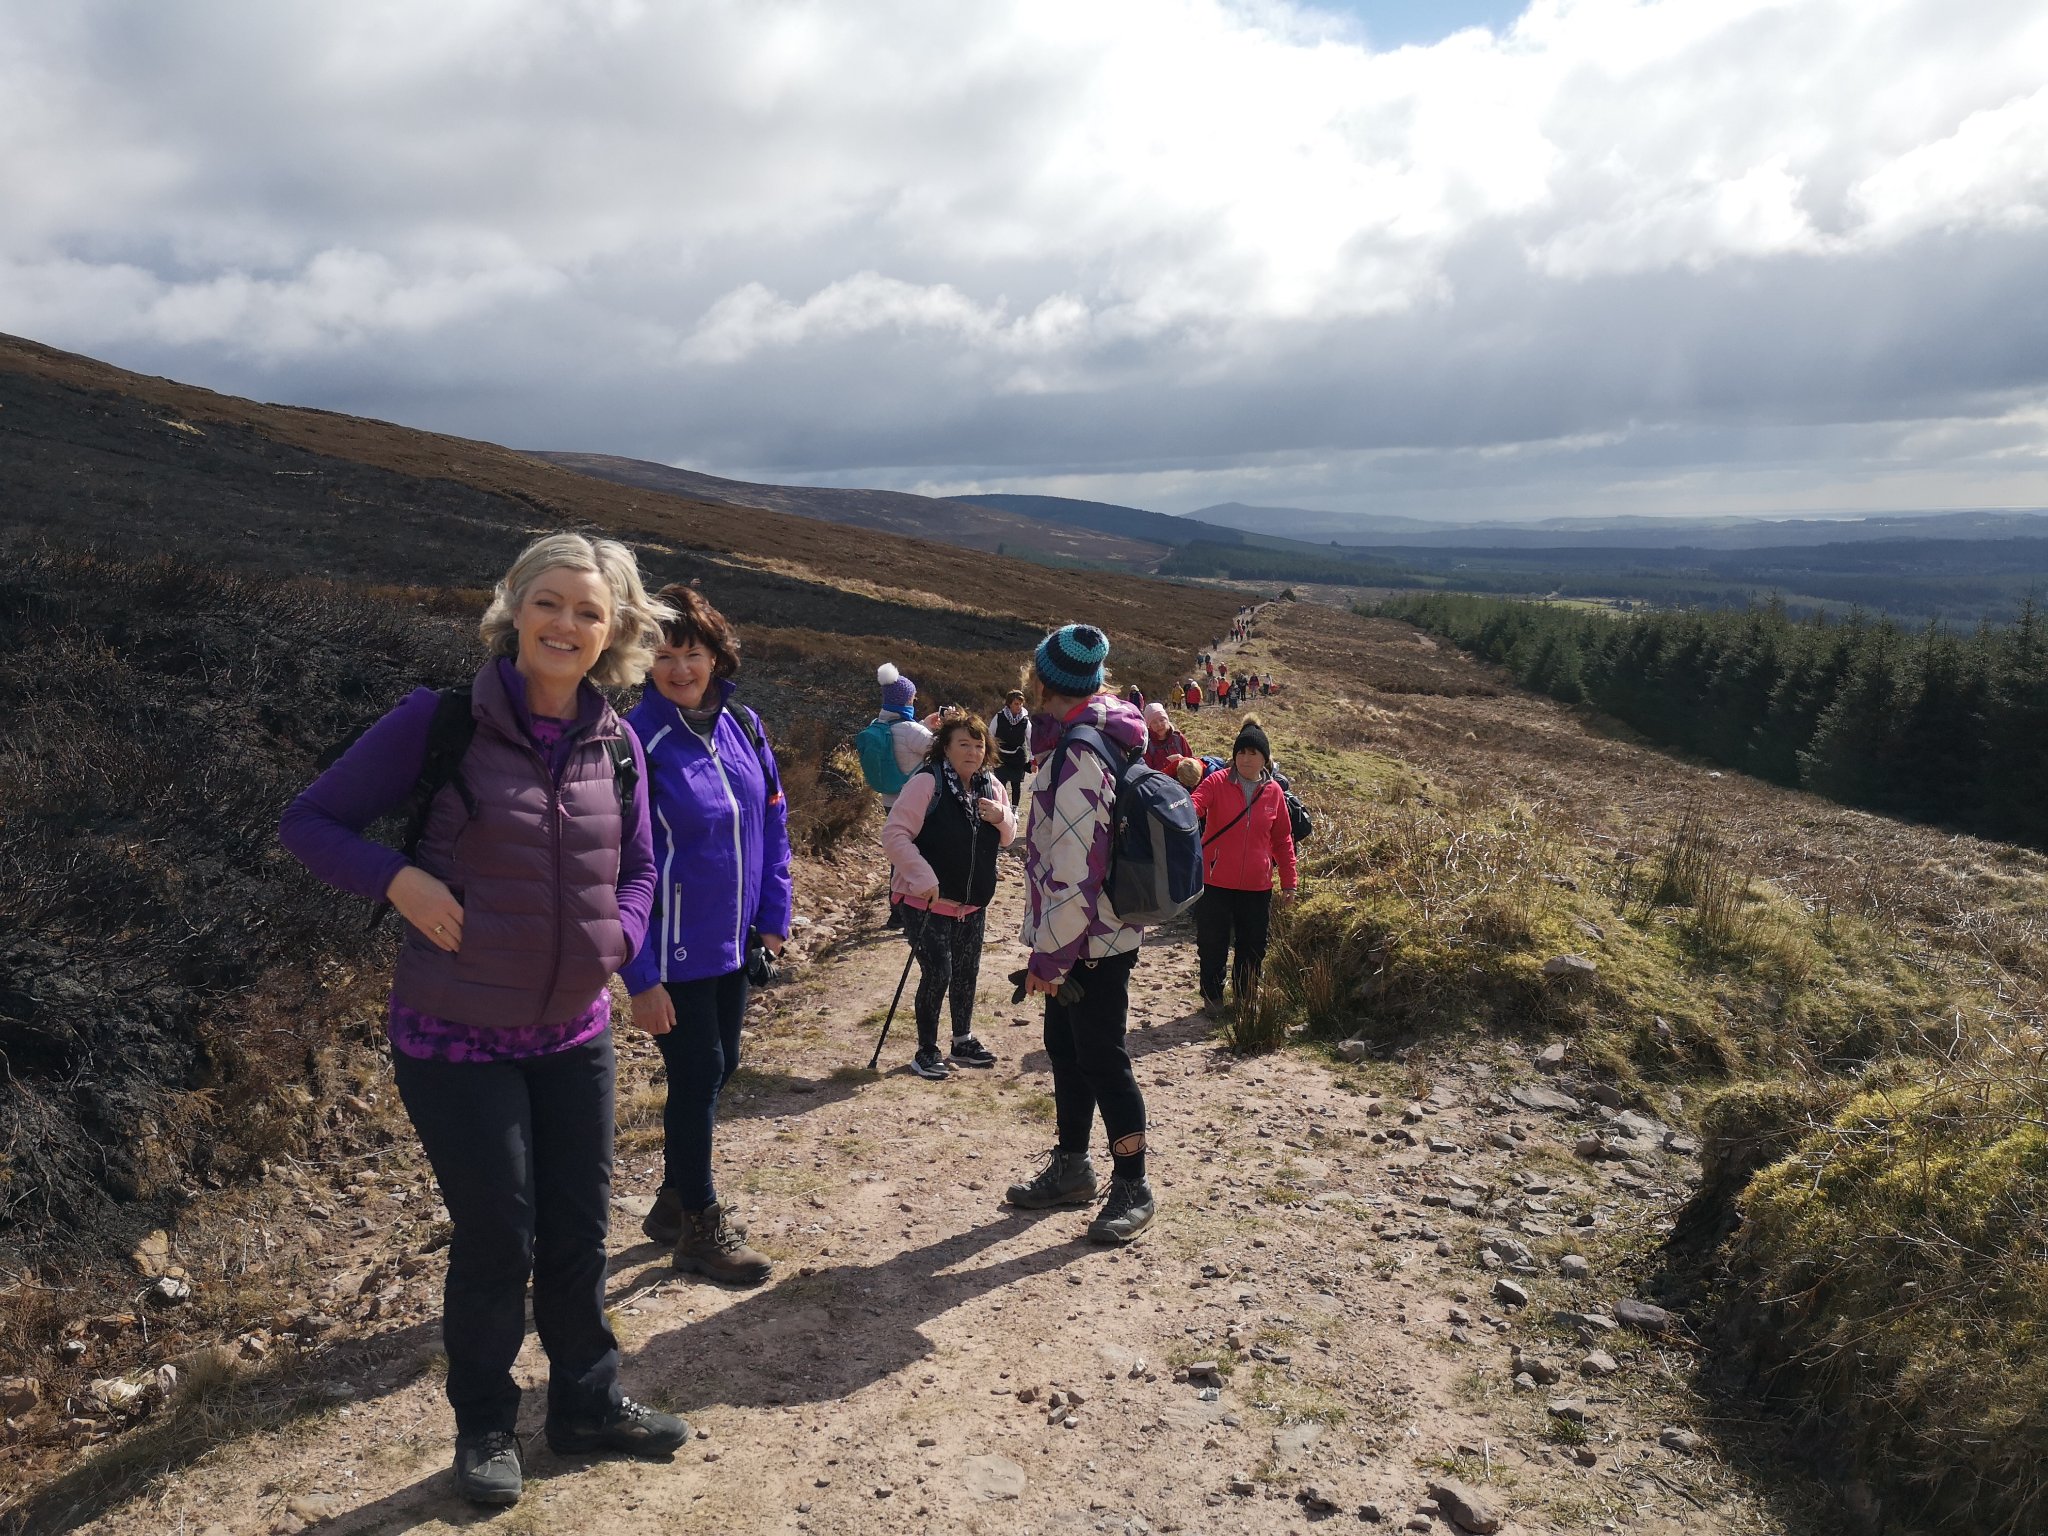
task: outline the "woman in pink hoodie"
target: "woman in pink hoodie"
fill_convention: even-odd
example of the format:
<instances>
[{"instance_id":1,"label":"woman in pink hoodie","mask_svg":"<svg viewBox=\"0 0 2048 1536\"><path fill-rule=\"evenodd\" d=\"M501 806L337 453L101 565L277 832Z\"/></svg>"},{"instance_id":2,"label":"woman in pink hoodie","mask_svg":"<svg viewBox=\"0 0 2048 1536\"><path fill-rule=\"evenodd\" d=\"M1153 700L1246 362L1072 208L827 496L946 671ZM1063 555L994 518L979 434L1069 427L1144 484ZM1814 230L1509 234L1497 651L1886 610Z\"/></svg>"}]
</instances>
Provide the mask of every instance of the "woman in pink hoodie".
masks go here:
<instances>
[{"instance_id":1,"label":"woman in pink hoodie","mask_svg":"<svg viewBox=\"0 0 2048 1536\"><path fill-rule=\"evenodd\" d=\"M921 967L914 1008L919 1044L911 1066L916 1075L940 1081L950 1075L950 1066L993 1067L996 1058L973 1036L972 1023L986 908L996 886L998 849L1010 845L1016 834L1016 815L1000 780L987 771L990 732L978 717L958 712L941 716L926 760L900 789L881 836L892 867L892 897L905 911L904 927ZM949 1001L953 1033L950 1052L942 1058L937 1045L938 1014Z\"/></svg>"}]
</instances>

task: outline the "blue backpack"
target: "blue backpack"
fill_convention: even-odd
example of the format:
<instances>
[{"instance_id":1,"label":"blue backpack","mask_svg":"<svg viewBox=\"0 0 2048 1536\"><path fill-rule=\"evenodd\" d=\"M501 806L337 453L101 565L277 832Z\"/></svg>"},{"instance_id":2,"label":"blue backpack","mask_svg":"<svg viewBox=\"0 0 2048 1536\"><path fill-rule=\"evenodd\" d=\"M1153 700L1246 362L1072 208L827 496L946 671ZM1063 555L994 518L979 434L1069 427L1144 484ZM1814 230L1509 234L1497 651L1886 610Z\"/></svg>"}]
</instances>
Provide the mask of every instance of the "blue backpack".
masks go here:
<instances>
[{"instance_id":1,"label":"blue backpack","mask_svg":"<svg viewBox=\"0 0 2048 1536\"><path fill-rule=\"evenodd\" d=\"M1101 761L1114 783L1111 858L1103 889L1120 922L1133 926L1156 926L1182 913L1199 897L1203 889L1201 828L1189 791L1176 778L1145 765L1142 755L1121 752L1092 726L1074 725L1063 734L1054 759L1052 783L1057 785L1069 744L1082 747Z\"/></svg>"},{"instance_id":2,"label":"blue backpack","mask_svg":"<svg viewBox=\"0 0 2048 1536\"><path fill-rule=\"evenodd\" d=\"M911 775L898 765L892 738L894 720L877 718L862 729L854 739L864 779L868 787L884 795L899 794Z\"/></svg>"}]
</instances>

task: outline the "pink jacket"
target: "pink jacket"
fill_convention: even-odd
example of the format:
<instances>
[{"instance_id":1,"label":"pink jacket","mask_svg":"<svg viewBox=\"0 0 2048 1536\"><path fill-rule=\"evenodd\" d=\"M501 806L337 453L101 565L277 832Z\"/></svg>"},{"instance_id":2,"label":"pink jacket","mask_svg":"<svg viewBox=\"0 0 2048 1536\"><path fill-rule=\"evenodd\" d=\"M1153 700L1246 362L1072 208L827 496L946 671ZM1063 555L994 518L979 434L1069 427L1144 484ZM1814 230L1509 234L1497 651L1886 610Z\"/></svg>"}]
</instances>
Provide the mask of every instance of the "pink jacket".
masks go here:
<instances>
[{"instance_id":1,"label":"pink jacket","mask_svg":"<svg viewBox=\"0 0 2048 1536\"><path fill-rule=\"evenodd\" d=\"M918 895L939 885L938 877L915 844L940 781L933 773L917 773L908 780L898 794L882 830L881 843L892 867L891 896L914 908L925 909L928 904ZM999 780L990 776L988 798L1000 806L1002 814L995 824L1000 847L1008 847L1017 835L1016 815ZM941 898L929 903L929 910L940 916L954 917L969 915L978 909L974 906Z\"/></svg>"}]
</instances>

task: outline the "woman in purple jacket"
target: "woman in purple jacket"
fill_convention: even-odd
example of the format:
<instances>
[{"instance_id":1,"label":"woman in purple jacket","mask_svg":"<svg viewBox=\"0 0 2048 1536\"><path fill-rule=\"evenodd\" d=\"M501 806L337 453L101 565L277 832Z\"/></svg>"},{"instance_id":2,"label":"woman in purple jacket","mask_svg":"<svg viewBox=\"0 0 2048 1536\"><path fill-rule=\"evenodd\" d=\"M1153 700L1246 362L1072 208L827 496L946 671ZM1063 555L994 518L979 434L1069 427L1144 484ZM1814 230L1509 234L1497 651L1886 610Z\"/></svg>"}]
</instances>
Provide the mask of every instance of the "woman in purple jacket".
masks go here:
<instances>
[{"instance_id":1,"label":"woman in purple jacket","mask_svg":"<svg viewBox=\"0 0 2048 1536\"><path fill-rule=\"evenodd\" d=\"M653 914L643 943L624 971L636 1025L655 1036L668 1072L663 1185L642 1228L652 1240L671 1247L673 1267L734 1285L760 1285L771 1273L770 1260L747 1244L717 1196L711 1167L717 1100L738 1064L742 1024L749 996L749 963L765 971L764 954L779 954L789 929L792 903L786 809L774 758L754 712L732 701L740 647L733 627L698 591L678 584L658 594L670 610L654 654L649 686L627 720L647 752L658 878Z\"/></svg>"},{"instance_id":2,"label":"woman in purple jacket","mask_svg":"<svg viewBox=\"0 0 2048 1536\"><path fill-rule=\"evenodd\" d=\"M388 1029L398 1090L426 1150L452 1223L443 1317L458 1489L477 1503L512 1504L523 1491L513 1364L524 1337L524 1299L531 1271L536 1326L551 1365L545 1433L556 1452L671 1453L689 1434L682 1419L638 1405L619 1392L619 1347L603 1312L615 1094L607 983L642 942L655 885L647 796L622 792L621 745L645 781L642 753L594 684L625 685L644 675L665 608L647 597L630 550L565 532L534 541L499 582L480 626L490 656L469 685L466 739L454 776L432 791L412 858L364 838L363 828L411 799L448 715L436 690L418 689L377 722L284 813L282 842L316 875L346 892L391 903L406 921L390 999Z\"/></svg>"}]
</instances>

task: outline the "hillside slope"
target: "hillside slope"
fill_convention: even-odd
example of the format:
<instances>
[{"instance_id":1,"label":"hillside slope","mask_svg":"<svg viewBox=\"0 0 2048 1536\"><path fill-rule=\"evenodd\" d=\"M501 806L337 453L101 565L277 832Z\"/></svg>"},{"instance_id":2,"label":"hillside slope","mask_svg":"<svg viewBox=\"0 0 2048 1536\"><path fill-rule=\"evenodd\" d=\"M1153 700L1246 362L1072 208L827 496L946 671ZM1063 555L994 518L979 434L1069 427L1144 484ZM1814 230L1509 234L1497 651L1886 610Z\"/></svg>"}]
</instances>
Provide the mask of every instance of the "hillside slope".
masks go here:
<instances>
[{"instance_id":1,"label":"hillside slope","mask_svg":"<svg viewBox=\"0 0 2048 1536\"><path fill-rule=\"evenodd\" d=\"M534 527L591 526L665 547L712 552L804 579L919 595L917 603L1004 615L1041 628L1071 618L1083 593L1067 575L1030 563L924 540L904 540L779 512L736 508L594 479L500 446L316 410L252 402L124 370L20 338L0 337L0 462L11 487L0 536L36 533L68 541L101 541L125 549L184 550L243 569L350 576L385 582L487 579L503 565L495 551ZM1084 588L1090 613L1124 644L1124 669L1171 668L1195 643L1225 631L1239 599L1199 586L1165 586L1139 577L1096 572ZM454 515L463 535L445 547L464 549L470 526L490 534L474 559L444 567L417 558L414 543L437 546L436 515Z\"/></svg>"}]
</instances>

